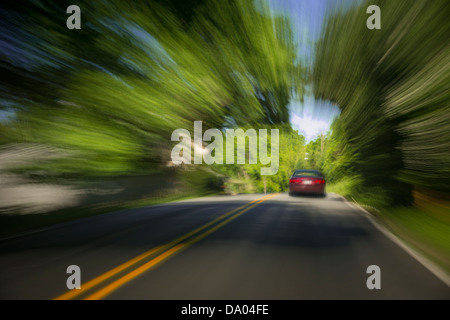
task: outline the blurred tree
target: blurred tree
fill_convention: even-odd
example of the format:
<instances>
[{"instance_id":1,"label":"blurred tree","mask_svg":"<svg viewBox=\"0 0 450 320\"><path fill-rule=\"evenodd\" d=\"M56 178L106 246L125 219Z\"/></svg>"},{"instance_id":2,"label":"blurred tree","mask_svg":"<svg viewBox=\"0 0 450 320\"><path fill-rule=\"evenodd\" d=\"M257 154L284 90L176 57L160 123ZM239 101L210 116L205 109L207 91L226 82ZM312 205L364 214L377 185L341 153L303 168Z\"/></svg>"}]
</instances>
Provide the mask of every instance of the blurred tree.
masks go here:
<instances>
[{"instance_id":1,"label":"blurred tree","mask_svg":"<svg viewBox=\"0 0 450 320\"><path fill-rule=\"evenodd\" d=\"M270 166L270 164L264 166L259 162L256 164L248 164L248 155L246 158L246 165L240 165L235 164L223 166L216 165L215 169L227 176L232 178L227 186L231 191L238 192L264 192L264 179L266 183L267 192L274 192L287 191L289 178L296 169L304 168L306 164L304 159L306 150L305 143L305 138L296 131L292 129L290 125L276 125L266 126L269 135L272 129L279 129L279 165L278 172L273 175L261 176L261 168ZM268 136L268 151L271 152L271 140ZM246 146L248 151L248 142Z\"/></svg>"},{"instance_id":2,"label":"blurred tree","mask_svg":"<svg viewBox=\"0 0 450 320\"><path fill-rule=\"evenodd\" d=\"M171 146L170 141L171 132L178 128L192 128L194 120L202 120L205 128L287 124L289 119L287 105L302 76L301 66L295 63L297 52L289 20L283 16L273 15L266 3L259 1L141 1L127 2L114 0L106 2L77 1L81 9L82 30L68 30L65 25L67 1L52 4L42 1L29 1L29 5L6 3L2 12L2 40L9 45L2 50L1 68L8 71L8 77L2 80L0 88L2 97L15 112L15 135L12 140L48 144L66 151L69 158L56 160L47 170L64 173L75 172L88 175L138 173L156 170L169 159Z\"/></svg>"},{"instance_id":3,"label":"blurred tree","mask_svg":"<svg viewBox=\"0 0 450 320\"><path fill-rule=\"evenodd\" d=\"M342 110L338 125L341 129L333 134L333 139L342 139L349 146L340 157L349 152L348 159L354 159L350 166L353 173L362 177L365 185L382 187L390 197L389 203L411 203L411 186L424 187L439 191L449 191L450 171L449 139L450 129L448 81L449 77L449 48L445 41L450 33L450 23L448 19L449 5L447 1L433 1L399 2L381 0L377 1L365 1L353 9L335 12L330 16L322 37L318 44L314 70L315 95L336 102ZM365 10L370 3L381 7L382 17L381 30L368 30L365 24L367 17Z\"/></svg>"}]
</instances>

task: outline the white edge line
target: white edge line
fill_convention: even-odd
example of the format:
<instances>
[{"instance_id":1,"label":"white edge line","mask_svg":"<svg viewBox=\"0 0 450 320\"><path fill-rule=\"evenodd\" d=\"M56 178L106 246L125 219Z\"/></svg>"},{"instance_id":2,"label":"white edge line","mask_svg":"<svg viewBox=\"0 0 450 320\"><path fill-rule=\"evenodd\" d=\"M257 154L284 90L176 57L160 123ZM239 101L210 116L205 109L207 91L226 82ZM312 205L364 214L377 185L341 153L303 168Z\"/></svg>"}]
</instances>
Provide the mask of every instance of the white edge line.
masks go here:
<instances>
[{"instance_id":1,"label":"white edge line","mask_svg":"<svg viewBox=\"0 0 450 320\"><path fill-rule=\"evenodd\" d=\"M333 192L329 192L332 194L343 199L349 206L353 208L361 211L365 213L365 217L381 232L392 241L400 247L432 273L449 287L450 287L450 275L446 273L443 269L438 266L433 262L416 251L395 235L385 227L375 220L373 215L357 203L350 202L344 197L340 195Z\"/></svg>"}]
</instances>

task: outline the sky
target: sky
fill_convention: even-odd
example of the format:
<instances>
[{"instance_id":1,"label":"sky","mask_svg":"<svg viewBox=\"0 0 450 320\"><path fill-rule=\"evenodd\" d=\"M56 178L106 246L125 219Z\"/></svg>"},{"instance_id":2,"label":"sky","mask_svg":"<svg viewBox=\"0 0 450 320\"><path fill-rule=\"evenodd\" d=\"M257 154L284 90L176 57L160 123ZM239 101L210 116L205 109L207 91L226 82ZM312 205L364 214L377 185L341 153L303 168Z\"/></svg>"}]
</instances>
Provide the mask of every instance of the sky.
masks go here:
<instances>
[{"instance_id":1,"label":"sky","mask_svg":"<svg viewBox=\"0 0 450 320\"><path fill-rule=\"evenodd\" d=\"M322 27L327 11L337 6L349 7L360 0L269 0L270 7L276 12L281 12L290 15L292 20L295 35L299 44L299 58L302 63L307 66L312 66L314 57L314 44L320 37ZM312 92L312 88L308 86L302 103L299 98L293 98L290 102L289 108L290 112L290 120L292 127L304 135L307 141L313 140L321 134L329 130L329 127L334 118L338 116L340 111L339 107L327 101L316 100Z\"/></svg>"},{"instance_id":2,"label":"sky","mask_svg":"<svg viewBox=\"0 0 450 320\"><path fill-rule=\"evenodd\" d=\"M314 140L322 133L326 133L329 129L330 125L335 117L339 116L340 110L338 106L326 101L317 100L311 93L307 95L305 95L303 103L297 100L292 99L289 106L290 114L290 120L292 127L305 137L307 142Z\"/></svg>"}]
</instances>

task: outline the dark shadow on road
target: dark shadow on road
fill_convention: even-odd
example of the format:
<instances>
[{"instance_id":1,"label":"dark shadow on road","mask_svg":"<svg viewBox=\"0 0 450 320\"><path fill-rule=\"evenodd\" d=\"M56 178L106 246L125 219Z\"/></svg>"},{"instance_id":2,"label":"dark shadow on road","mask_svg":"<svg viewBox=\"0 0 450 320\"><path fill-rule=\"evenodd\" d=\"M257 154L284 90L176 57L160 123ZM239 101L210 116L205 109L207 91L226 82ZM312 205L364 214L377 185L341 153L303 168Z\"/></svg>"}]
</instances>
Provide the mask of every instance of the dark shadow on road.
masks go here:
<instances>
[{"instance_id":1,"label":"dark shadow on road","mask_svg":"<svg viewBox=\"0 0 450 320\"><path fill-rule=\"evenodd\" d=\"M319 194L303 193L294 193L296 194L291 194L288 196L295 198L327 198L327 194L321 195L323 194Z\"/></svg>"},{"instance_id":2,"label":"dark shadow on road","mask_svg":"<svg viewBox=\"0 0 450 320\"><path fill-rule=\"evenodd\" d=\"M187 203L125 210L123 212L83 219L68 225L6 241L0 242L0 254L17 253L21 251L73 248L86 246L93 247L116 247L121 250L130 247L144 247L149 249L156 246L165 244L213 220L228 211L246 204L246 202L227 201L219 203L191 202ZM370 236L367 232L367 219L356 214L348 214L348 208L334 208L332 204L327 204L328 198L313 203L300 201L274 202L261 203L216 231L202 241L237 242L241 241L250 242L256 245L269 246L299 247L314 249L321 248L325 249L345 246L352 242ZM315 205L315 203L323 203L330 207L325 208ZM314 196L299 196L299 198L318 198Z\"/></svg>"}]
</instances>

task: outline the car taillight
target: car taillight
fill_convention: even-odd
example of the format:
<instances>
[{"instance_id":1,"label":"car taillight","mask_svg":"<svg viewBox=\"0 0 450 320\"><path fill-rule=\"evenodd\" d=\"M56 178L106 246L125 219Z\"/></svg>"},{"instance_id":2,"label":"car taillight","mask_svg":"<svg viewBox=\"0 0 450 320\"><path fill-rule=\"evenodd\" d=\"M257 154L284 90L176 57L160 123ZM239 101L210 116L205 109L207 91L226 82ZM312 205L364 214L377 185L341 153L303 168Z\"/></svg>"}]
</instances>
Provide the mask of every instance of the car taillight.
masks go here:
<instances>
[{"instance_id":1,"label":"car taillight","mask_svg":"<svg viewBox=\"0 0 450 320\"><path fill-rule=\"evenodd\" d=\"M323 179L320 179L313 181L317 184L325 184L325 180Z\"/></svg>"},{"instance_id":2,"label":"car taillight","mask_svg":"<svg viewBox=\"0 0 450 320\"><path fill-rule=\"evenodd\" d=\"M295 183L300 182L300 179L298 178L293 178L289 180L289 183Z\"/></svg>"}]
</instances>

